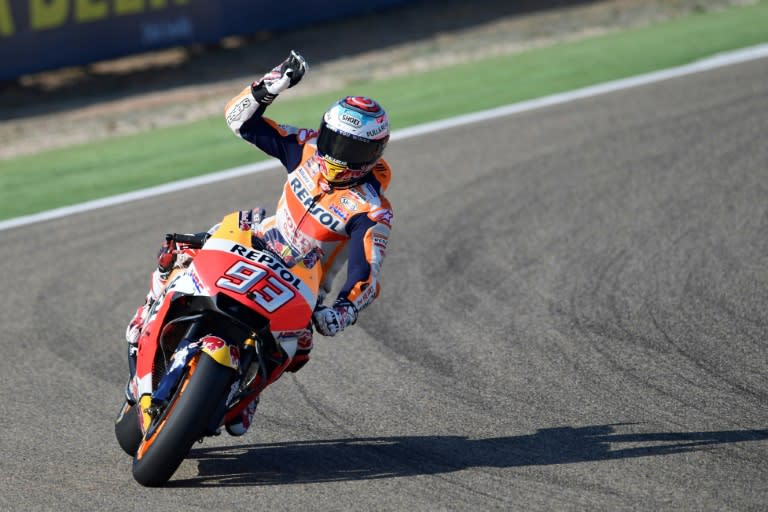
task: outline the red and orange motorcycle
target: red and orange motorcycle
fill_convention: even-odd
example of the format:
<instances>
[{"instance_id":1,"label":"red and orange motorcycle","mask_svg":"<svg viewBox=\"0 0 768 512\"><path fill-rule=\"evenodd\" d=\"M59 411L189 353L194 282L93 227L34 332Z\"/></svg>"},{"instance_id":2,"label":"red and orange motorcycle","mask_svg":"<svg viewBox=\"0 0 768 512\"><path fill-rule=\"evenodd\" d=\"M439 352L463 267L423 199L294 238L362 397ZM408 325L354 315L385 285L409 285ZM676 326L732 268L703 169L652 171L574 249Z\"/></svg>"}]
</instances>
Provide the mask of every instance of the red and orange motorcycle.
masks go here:
<instances>
[{"instance_id":1,"label":"red and orange motorcycle","mask_svg":"<svg viewBox=\"0 0 768 512\"><path fill-rule=\"evenodd\" d=\"M241 213L227 215L211 236L167 235L195 250L194 259L188 267L174 270L164 291L151 308L139 339L135 373L126 390L126 398L115 423L116 436L122 449L133 457L133 476L142 486L159 486L167 482L186 457L193 444L207 436L219 434L221 426L236 418L246 406L283 373L296 353L299 334L308 326L317 301L321 270L319 265L308 268L301 264L288 268L254 238Z\"/></svg>"}]
</instances>

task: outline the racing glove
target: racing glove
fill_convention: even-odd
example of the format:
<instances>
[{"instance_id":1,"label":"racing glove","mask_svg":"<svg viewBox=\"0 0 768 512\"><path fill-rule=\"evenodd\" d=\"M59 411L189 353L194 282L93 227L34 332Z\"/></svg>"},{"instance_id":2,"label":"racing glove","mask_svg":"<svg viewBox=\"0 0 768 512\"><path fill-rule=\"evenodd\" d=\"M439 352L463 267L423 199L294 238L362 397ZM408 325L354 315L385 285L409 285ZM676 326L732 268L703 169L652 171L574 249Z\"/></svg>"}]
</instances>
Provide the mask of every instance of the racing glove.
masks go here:
<instances>
[{"instance_id":1,"label":"racing glove","mask_svg":"<svg viewBox=\"0 0 768 512\"><path fill-rule=\"evenodd\" d=\"M174 239L172 234L167 234L163 244L158 253L157 258L158 263L157 270L161 279L166 279L170 273L175 268L187 268L198 251L197 248L193 248L190 244L184 243L177 243ZM195 234L195 236L199 236L203 234Z\"/></svg>"},{"instance_id":2,"label":"racing glove","mask_svg":"<svg viewBox=\"0 0 768 512\"><path fill-rule=\"evenodd\" d=\"M358 313L354 305L346 299L338 299L332 307L321 305L316 308L313 314L313 322L315 327L319 333L325 336L335 336L335 335L356 322Z\"/></svg>"},{"instance_id":3,"label":"racing glove","mask_svg":"<svg viewBox=\"0 0 768 512\"><path fill-rule=\"evenodd\" d=\"M298 83L309 68L303 56L292 50L289 57L279 65L274 68L260 79L252 84L251 88L254 99L260 104L265 106L270 105L275 98L282 92Z\"/></svg>"},{"instance_id":4,"label":"racing glove","mask_svg":"<svg viewBox=\"0 0 768 512\"><path fill-rule=\"evenodd\" d=\"M173 269L178 249L172 235L168 235L164 241L162 246L157 256L158 265L157 268L161 275L166 275Z\"/></svg>"}]
</instances>

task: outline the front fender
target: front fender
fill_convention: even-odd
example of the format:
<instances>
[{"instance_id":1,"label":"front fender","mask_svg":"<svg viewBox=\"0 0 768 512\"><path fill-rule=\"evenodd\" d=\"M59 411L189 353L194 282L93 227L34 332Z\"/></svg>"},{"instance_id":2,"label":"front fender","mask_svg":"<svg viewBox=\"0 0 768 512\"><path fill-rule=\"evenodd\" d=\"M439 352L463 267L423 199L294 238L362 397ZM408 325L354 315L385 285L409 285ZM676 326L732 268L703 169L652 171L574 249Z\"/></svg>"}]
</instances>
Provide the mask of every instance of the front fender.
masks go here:
<instances>
[{"instance_id":1,"label":"front fender","mask_svg":"<svg viewBox=\"0 0 768 512\"><path fill-rule=\"evenodd\" d=\"M215 361L223 366L239 371L240 367L240 351L238 346L230 344L220 337L212 335L202 336L198 341L191 343L180 343L170 360L170 364L165 374L152 394L152 401L167 402L171 393L181 379L184 369L192 358L201 351L207 354Z\"/></svg>"},{"instance_id":2,"label":"front fender","mask_svg":"<svg viewBox=\"0 0 768 512\"><path fill-rule=\"evenodd\" d=\"M206 353L219 364L237 371L240 369L240 351L238 346L229 344L222 338L212 335L208 335L201 338L200 342L202 346L202 351Z\"/></svg>"}]
</instances>

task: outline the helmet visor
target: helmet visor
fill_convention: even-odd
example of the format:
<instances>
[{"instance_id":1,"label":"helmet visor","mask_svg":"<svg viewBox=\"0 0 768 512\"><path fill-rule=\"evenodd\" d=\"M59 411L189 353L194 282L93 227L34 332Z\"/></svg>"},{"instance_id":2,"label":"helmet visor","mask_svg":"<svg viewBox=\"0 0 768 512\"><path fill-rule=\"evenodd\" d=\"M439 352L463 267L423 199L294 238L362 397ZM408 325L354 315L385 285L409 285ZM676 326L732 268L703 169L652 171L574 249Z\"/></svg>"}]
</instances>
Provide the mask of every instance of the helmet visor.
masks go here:
<instances>
[{"instance_id":1,"label":"helmet visor","mask_svg":"<svg viewBox=\"0 0 768 512\"><path fill-rule=\"evenodd\" d=\"M388 141L388 137L381 140L364 140L341 134L334 131L323 123L321 127L317 142L317 148L321 155L331 157L336 160L346 163L348 167L355 168L373 163L380 158Z\"/></svg>"}]
</instances>

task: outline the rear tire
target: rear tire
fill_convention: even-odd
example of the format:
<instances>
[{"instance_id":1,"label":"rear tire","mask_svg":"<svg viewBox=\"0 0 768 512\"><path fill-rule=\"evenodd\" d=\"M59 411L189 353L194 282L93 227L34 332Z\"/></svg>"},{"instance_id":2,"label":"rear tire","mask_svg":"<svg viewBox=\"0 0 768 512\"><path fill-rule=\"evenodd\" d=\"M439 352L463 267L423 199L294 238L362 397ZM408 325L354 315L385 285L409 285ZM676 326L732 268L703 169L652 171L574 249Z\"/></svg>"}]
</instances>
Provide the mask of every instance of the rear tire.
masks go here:
<instances>
[{"instance_id":1,"label":"rear tire","mask_svg":"<svg viewBox=\"0 0 768 512\"><path fill-rule=\"evenodd\" d=\"M204 436L213 415L219 411L221 403L225 399L234 375L234 370L221 365L204 353L200 353L193 372L184 375L178 389L160 418L153 422L137 450L133 465L133 476L140 485L153 487L162 485L168 481L187 455L195 441Z\"/></svg>"},{"instance_id":2,"label":"rear tire","mask_svg":"<svg viewBox=\"0 0 768 512\"><path fill-rule=\"evenodd\" d=\"M142 434L139 422L138 413L138 406L129 404L126 400L123 405L115 421L115 434L118 442L122 449L129 455L133 457L136 453L139 446L142 440Z\"/></svg>"}]
</instances>

